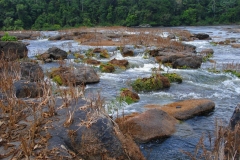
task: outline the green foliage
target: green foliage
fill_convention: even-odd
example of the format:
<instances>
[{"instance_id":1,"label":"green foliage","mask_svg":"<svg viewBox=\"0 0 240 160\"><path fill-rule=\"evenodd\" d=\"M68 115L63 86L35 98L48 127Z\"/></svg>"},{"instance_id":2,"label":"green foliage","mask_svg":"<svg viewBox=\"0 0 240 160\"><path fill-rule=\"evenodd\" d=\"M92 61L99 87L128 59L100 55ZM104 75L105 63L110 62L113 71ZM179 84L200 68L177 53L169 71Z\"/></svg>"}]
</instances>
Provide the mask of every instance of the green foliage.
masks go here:
<instances>
[{"instance_id":1,"label":"green foliage","mask_svg":"<svg viewBox=\"0 0 240 160\"><path fill-rule=\"evenodd\" d=\"M173 82L182 83L182 77L176 73L162 73L162 75L168 78L171 83Z\"/></svg>"},{"instance_id":2,"label":"green foliage","mask_svg":"<svg viewBox=\"0 0 240 160\"><path fill-rule=\"evenodd\" d=\"M131 85L134 90L138 92L142 91L146 91L146 92L159 90L163 88L163 86L160 76L154 75L156 76L152 76L148 78L139 78L132 83Z\"/></svg>"},{"instance_id":3,"label":"green foliage","mask_svg":"<svg viewBox=\"0 0 240 160\"><path fill-rule=\"evenodd\" d=\"M225 70L224 72L233 74L234 75L239 78L240 78L240 72L239 72L235 70Z\"/></svg>"},{"instance_id":4,"label":"green foliage","mask_svg":"<svg viewBox=\"0 0 240 160\"><path fill-rule=\"evenodd\" d=\"M1 36L1 41L17 41L17 38L14 36L10 36L7 31L2 38Z\"/></svg>"},{"instance_id":5,"label":"green foliage","mask_svg":"<svg viewBox=\"0 0 240 160\"><path fill-rule=\"evenodd\" d=\"M149 24L153 26L168 26L191 25L206 25L238 23L240 22L240 5L239 0L222 0L218 1L206 0L202 1L184 0L119 0L115 1L109 0L100 0L96 1L88 0L45 0L47 1L39 0L32 1L28 0L0 0L0 11L1 9L0 22L1 30L20 30L24 29L47 30L57 30L61 28L66 28L82 26L113 25L136 26L142 24Z\"/></svg>"},{"instance_id":6,"label":"green foliage","mask_svg":"<svg viewBox=\"0 0 240 160\"><path fill-rule=\"evenodd\" d=\"M54 76L52 80L58 84L58 85L62 85L63 83L61 77L59 75L55 75L57 76Z\"/></svg>"}]
</instances>

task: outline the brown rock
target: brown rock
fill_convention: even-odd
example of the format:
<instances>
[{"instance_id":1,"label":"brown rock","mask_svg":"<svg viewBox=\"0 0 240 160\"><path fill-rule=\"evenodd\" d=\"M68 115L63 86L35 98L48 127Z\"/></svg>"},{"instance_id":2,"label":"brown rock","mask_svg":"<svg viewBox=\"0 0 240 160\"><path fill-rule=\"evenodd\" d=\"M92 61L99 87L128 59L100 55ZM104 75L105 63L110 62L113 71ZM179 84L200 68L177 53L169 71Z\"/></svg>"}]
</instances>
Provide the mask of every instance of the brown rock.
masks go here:
<instances>
[{"instance_id":1,"label":"brown rock","mask_svg":"<svg viewBox=\"0 0 240 160\"><path fill-rule=\"evenodd\" d=\"M240 43L235 43L237 44L232 44L230 45L234 48L240 48Z\"/></svg>"},{"instance_id":2,"label":"brown rock","mask_svg":"<svg viewBox=\"0 0 240 160\"><path fill-rule=\"evenodd\" d=\"M87 59L85 62L88 64L96 65L100 65L101 62L93 59Z\"/></svg>"},{"instance_id":3,"label":"brown rock","mask_svg":"<svg viewBox=\"0 0 240 160\"><path fill-rule=\"evenodd\" d=\"M191 100L187 100L171 103L163 106L159 105L148 105L144 107L149 108L157 108L166 112L170 115L180 120L185 120L194 117L194 116L203 114L209 112L213 111L215 107L215 103L212 101L208 99L189 99Z\"/></svg>"},{"instance_id":4,"label":"brown rock","mask_svg":"<svg viewBox=\"0 0 240 160\"><path fill-rule=\"evenodd\" d=\"M199 53L202 54L206 55L213 54L214 53L213 49L209 48L205 49L204 49Z\"/></svg>"},{"instance_id":5,"label":"brown rock","mask_svg":"<svg viewBox=\"0 0 240 160\"><path fill-rule=\"evenodd\" d=\"M116 119L116 121L119 125L120 129L123 133L127 133L131 135L136 141L141 142L147 142L153 139L168 137L169 136L175 132L175 126L177 122L177 120L165 112L161 110L154 109L150 109L141 114L137 113L134 113L130 115L123 118Z\"/></svg>"},{"instance_id":6,"label":"brown rock","mask_svg":"<svg viewBox=\"0 0 240 160\"><path fill-rule=\"evenodd\" d=\"M126 68L129 63L128 60L118 60L114 58L115 59L113 59L110 61L109 62L110 64L120 67L125 67Z\"/></svg>"},{"instance_id":7,"label":"brown rock","mask_svg":"<svg viewBox=\"0 0 240 160\"><path fill-rule=\"evenodd\" d=\"M134 56L134 52L131 50L127 48L123 48L122 53L123 57L132 56Z\"/></svg>"}]
</instances>

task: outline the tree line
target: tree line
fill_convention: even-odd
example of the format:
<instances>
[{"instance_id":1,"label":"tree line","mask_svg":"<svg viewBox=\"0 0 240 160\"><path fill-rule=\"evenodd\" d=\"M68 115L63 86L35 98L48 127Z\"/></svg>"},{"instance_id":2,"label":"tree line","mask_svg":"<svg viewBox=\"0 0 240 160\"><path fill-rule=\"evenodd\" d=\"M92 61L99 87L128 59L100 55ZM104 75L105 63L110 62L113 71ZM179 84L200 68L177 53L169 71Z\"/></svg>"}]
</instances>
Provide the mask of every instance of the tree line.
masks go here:
<instances>
[{"instance_id":1,"label":"tree line","mask_svg":"<svg viewBox=\"0 0 240 160\"><path fill-rule=\"evenodd\" d=\"M65 28L84 26L111 26L115 25L128 26L137 26L143 24L149 24L152 26L168 26L191 25L208 25L227 24L240 23L240 0L0 0L0 30L20 30L24 29L43 30L55 30Z\"/></svg>"}]
</instances>

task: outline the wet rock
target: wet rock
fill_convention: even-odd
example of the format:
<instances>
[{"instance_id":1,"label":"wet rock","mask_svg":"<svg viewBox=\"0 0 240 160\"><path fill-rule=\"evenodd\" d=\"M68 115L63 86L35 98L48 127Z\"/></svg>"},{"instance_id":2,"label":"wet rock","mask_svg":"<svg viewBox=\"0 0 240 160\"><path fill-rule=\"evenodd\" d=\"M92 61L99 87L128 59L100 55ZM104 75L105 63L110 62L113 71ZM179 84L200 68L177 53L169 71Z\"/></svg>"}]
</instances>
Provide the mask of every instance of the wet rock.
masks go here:
<instances>
[{"instance_id":1,"label":"wet rock","mask_svg":"<svg viewBox=\"0 0 240 160\"><path fill-rule=\"evenodd\" d=\"M100 61L93 59L88 59L84 61L88 64L95 65L100 65L102 63Z\"/></svg>"},{"instance_id":2,"label":"wet rock","mask_svg":"<svg viewBox=\"0 0 240 160\"><path fill-rule=\"evenodd\" d=\"M209 35L205 33L197 33L199 34L194 34L194 36L200 40L206 40L210 39Z\"/></svg>"},{"instance_id":3,"label":"wet rock","mask_svg":"<svg viewBox=\"0 0 240 160\"><path fill-rule=\"evenodd\" d=\"M6 60L11 60L11 61L21 58L26 58L28 54L28 50L26 46L27 45L21 42L10 42L0 41L0 58L2 58Z\"/></svg>"},{"instance_id":4,"label":"wet rock","mask_svg":"<svg viewBox=\"0 0 240 160\"><path fill-rule=\"evenodd\" d=\"M51 47L53 48L49 48L44 54L44 56L43 56L40 55L40 56L44 61L46 57L48 60L49 58L55 60L62 60L67 58L67 52L56 47Z\"/></svg>"},{"instance_id":5,"label":"wet rock","mask_svg":"<svg viewBox=\"0 0 240 160\"><path fill-rule=\"evenodd\" d=\"M123 59L125 60L118 60L114 58L114 60L113 58L110 62L109 60L109 63L115 66L117 66L121 68L126 68L127 67L129 63L128 60Z\"/></svg>"},{"instance_id":6,"label":"wet rock","mask_svg":"<svg viewBox=\"0 0 240 160\"><path fill-rule=\"evenodd\" d=\"M126 47L125 46L122 50L122 56L125 57L130 56L134 56L134 54L133 50L130 49Z\"/></svg>"},{"instance_id":7,"label":"wet rock","mask_svg":"<svg viewBox=\"0 0 240 160\"><path fill-rule=\"evenodd\" d=\"M32 34L30 33L9 33L10 36L15 36L18 40L29 39L31 38ZM4 36L4 34L0 34L0 37Z\"/></svg>"},{"instance_id":8,"label":"wet rock","mask_svg":"<svg viewBox=\"0 0 240 160\"><path fill-rule=\"evenodd\" d=\"M19 80L21 81L16 81L14 84L14 88L16 95L17 98L37 98L43 96L43 89L42 85L39 84L35 82L32 82L24 80Z\"/></svg>"},{"instance_id":9,"label":"wet rock","mask_svg":"<svg viewBox=\"0 0 240 160\"><path fill-rule=\"evenodd\" d=\"M170 115L174 117L179 120L185 120L191 118L195 116L200 115L213 111L215 107L215 103L212 101L208 99L191 99L189 100L185 100L172 103L163 106L157 105L148 105L144 107L149 108L156 108L162 110L166 112Z\"/></svg>"},{"instance_id":10,"label":"wet rock","mask_svg":"<svg viewBox=\"0 0 240 160\"><path fill-rule=\"evenodd\" d=\"M240 125L240 105L239 103L236 107L230 120L229 126L230 126L232 130L234 130L236 126L236 125Z\"/></svg>"},{"instance_id":11,"label":"wet rock","mask_svg":"<svg viewBox=\"0 0 240 160\"><path fill-rule=\"evenodd\" d=\"M44 74L42 69L39 64L35 63L27 62L21 62L20 65L21 76L21 80L27 80L32 82L41 81L44 79Z\"/></svg>"},{"instance_id":12,"label":"wet rock","mask_svg":"<svg viewBox=\"0 0 240 160\"><path fill-rule=\"evenodd\" d=\"M123 133L127 133L129 134L133 137L135 141L140 142L149 142L150 140L169 137L171 135L175 132L175 126L177 122L177 120L165 112L161 110L154 109L150 109L140 114L141 113L136 113L126 116L124 116L124 118L115 119Z\"/></svg>"},{"instance_id":13,"label":"wet rock","mask_svg":"<svg viewBox=\"0 0 240 160\"><path fill-rule=\"evenodd\" d=\"M134 160L145 160L137 145L129 138L124 136L117 128L109 117L99 110L99 106L94 106L90 105L80 106L75 104L74 107L74 112L69 112L69 108L73 108L70 105L68 109L57 110L58 121L53 123L53 128L48 130L51 135L51 138L48 143L48 149L52 149L55 147L62 148L63 146L70 151L76 155L84 159L92 159L96 160L107 159L128 159L128 157Z\"/></svg>"},{"instance_id":14,"label":"wet rock","mask_svg":"<svg viewBox=\"0 0 240 160\"><path fill-rule=\"evenodd\" d=\"M189 68L196 69L201 67L202 61L202 57L200 56L185 56L187 57L179 58L172 63L172 67L175 68Z\"/></svg>"},{"instance_id":15,"label":"wet rock","mask_svg":"<svg viewBox=\"0 0 240 160\"><path fill-rule=\"evenodd\" d=\"M61 67L53 69L52 70L50 74L50 77L56 82L60 85L70 85L68 84L75 85L81 85L94 83L98 83L100 80L99 76L97 74L93 68L88 66L78 66L76 67Z\"/></svg>"},{"instance_id":16,"label":"wet rock","mask_svg":"<svg viewBox=\"0 0 240 160\"><path fill-rule=\"evenodd\" d=\"M234 48L240 48L240 44L238 43L234 44L232 44L230 45Z\"/></svg>"},{"instance_id":17,"label":"wet rock","mask_svg":"<svg viewBox=\"0 0 240 160\"><path fill-rule=\"evenodd\" d=\"M62 35L59 35L51 37L47 40L53 41L54 40L61 40L62 39Z\"/></svg>"}]
</instances>

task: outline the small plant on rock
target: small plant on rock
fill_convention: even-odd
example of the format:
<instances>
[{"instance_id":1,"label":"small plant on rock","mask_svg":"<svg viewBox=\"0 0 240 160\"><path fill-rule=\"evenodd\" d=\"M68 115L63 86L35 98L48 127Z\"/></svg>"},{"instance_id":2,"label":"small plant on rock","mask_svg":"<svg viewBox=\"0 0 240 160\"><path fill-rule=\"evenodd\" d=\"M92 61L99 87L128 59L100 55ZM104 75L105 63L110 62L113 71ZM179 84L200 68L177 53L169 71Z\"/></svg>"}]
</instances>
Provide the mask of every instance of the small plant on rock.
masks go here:
<instances>
[{"instance_id":1,"label":"small plant on rock","mask_svg":"<svg viewBox=\"0 0 240 160\"><path fill-rule=\"evenodd\" d=\"M10 36L8 32L6 32L2 38L1 36L1 41L17 41L17 38L14 36Z\"/></svg>"}]
</instances>

